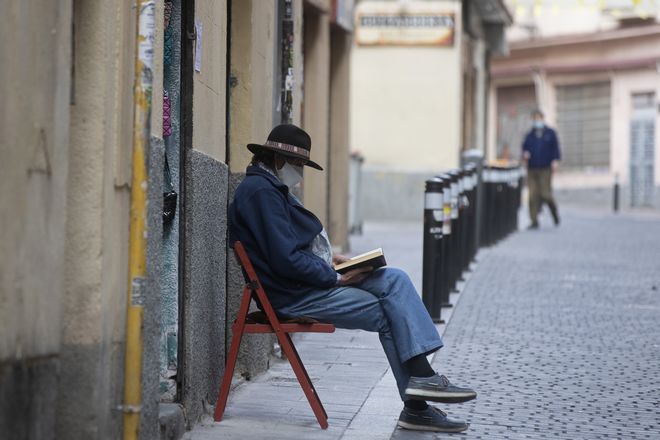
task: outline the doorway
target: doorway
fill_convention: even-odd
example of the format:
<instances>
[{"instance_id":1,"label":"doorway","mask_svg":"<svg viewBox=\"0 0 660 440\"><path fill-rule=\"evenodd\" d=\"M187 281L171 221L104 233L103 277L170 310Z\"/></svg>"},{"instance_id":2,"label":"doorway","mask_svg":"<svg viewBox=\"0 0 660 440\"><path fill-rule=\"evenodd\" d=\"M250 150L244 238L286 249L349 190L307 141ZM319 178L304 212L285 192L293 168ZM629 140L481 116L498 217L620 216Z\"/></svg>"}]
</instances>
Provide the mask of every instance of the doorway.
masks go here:
<instances>
[{"instance_id":1,"label":"doorway","mask_svg":"<svg viewBox=\"0 0 660 440\"><path fill-rule=\"evenodd\" d=\"M654 167L655 155L655 93L650 92L632 94L632 113L630 125L630 173L631 207L645 206L652 207L654 203L655 171Z\"/></svg>"}]
</instances>

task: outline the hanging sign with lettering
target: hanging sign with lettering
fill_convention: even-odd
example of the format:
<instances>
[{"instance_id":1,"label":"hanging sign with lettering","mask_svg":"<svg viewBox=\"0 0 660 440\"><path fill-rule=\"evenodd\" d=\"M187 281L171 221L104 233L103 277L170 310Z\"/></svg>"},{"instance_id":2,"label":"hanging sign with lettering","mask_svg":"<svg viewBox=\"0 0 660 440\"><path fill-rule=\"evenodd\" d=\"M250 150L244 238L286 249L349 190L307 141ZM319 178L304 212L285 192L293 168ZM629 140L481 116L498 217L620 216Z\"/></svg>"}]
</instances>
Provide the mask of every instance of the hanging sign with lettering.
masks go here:
<instances>
[{"instance_id":1,"label":"hanging sign with lettering","mask_svg":"<svg viewBox=\"0 0 660 440\"><path fill-rule=\"evenodd\" d=\"M422 2L400 3L366 2L359 4L356 13L355 38L358 45L384 46L388 45L411 46L443 46L450 47L454 45L456 14L446 3Z\"/></svg>"}]
</instances>

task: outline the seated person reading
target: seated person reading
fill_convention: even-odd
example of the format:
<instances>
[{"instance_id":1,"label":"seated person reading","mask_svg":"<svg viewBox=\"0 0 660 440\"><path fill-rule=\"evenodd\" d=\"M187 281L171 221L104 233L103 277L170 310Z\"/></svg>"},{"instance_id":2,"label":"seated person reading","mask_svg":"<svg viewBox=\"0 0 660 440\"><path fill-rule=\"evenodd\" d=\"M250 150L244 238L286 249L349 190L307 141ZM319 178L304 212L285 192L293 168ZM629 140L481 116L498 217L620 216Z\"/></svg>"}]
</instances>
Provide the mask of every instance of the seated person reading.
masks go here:
<instances>
[{"instance_id":1,"label":"seated person reading","mask_svg":"<svg viewBox=\"0 0 660 440\"><path fill-rule=\"evenodd\" d=\"M310 160L311 140L307 133L295 125L279 125L273 129L264 144L251 144L247 146L254 156L229 208L230 243L239 240L243 243L276 313L284 317L308 317L346 329L360 329L379 333L380 340L393 373L404 405L398 423L403 428L428 431L459 432L469 428L465 422L449 419L445 413L426 402L458 403L474 399L477 395L472 389L455 386L432 369L426 357L443 346L442 340L408 275L400 270L388 267L377 268L362 267L339 274L333 266L346 261L345 257L332 254L329 239L320 221L304 207L290 190L303 180L303 166L323 170L318 164Z\"/></svg>"}]
</instances>

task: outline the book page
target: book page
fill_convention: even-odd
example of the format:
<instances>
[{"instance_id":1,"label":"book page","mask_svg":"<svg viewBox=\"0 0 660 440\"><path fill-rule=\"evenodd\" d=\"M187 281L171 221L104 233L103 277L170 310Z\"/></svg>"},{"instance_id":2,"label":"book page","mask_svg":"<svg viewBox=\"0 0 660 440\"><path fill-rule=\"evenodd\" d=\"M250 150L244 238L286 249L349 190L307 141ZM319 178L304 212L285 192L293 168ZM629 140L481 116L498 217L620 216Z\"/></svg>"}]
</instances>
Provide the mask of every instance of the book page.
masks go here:
<instances>
[{"instance_id":1,"label":"book page","mask_svg":"<svg viewBox=\"0 0 660 440\"><path fill-rule=\"evenodd\" d=\"M353 257L348 260L349 261L358 260L356 259L362 258L371 254L377 253L382 254L382 248L378 248L373 250L372 250L359 255Z\"/></svg>"}]
</instances>

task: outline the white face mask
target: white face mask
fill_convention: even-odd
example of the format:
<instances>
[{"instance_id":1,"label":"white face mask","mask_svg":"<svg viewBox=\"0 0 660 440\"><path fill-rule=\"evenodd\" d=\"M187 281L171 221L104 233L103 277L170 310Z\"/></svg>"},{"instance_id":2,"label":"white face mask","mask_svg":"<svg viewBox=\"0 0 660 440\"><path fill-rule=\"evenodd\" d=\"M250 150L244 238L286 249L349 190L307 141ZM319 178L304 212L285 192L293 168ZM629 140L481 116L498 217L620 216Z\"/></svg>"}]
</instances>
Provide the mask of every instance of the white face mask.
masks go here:
<instances>
[{"instance_id":1,"label":"white face mask","mask_svg":"<svg viewBox=\"0 0 660 440\"><path fill-rule=\"evenodd\" d=\"M545 125L543 120L534 120L533 124L535 129L543 129Z\"/></svg>"},{"instance_id":2,"label":"white face mask","mask_svg":"<svg viewBox=\"0 0 660 440\"><path fill-rule=\"evenodd\" d=\"M303 180L303 166L295 166L285 162L283 167L277 171L278 177L282 183L283 183L291 190L299 183Z\"/></svg>"}]
</instances>

